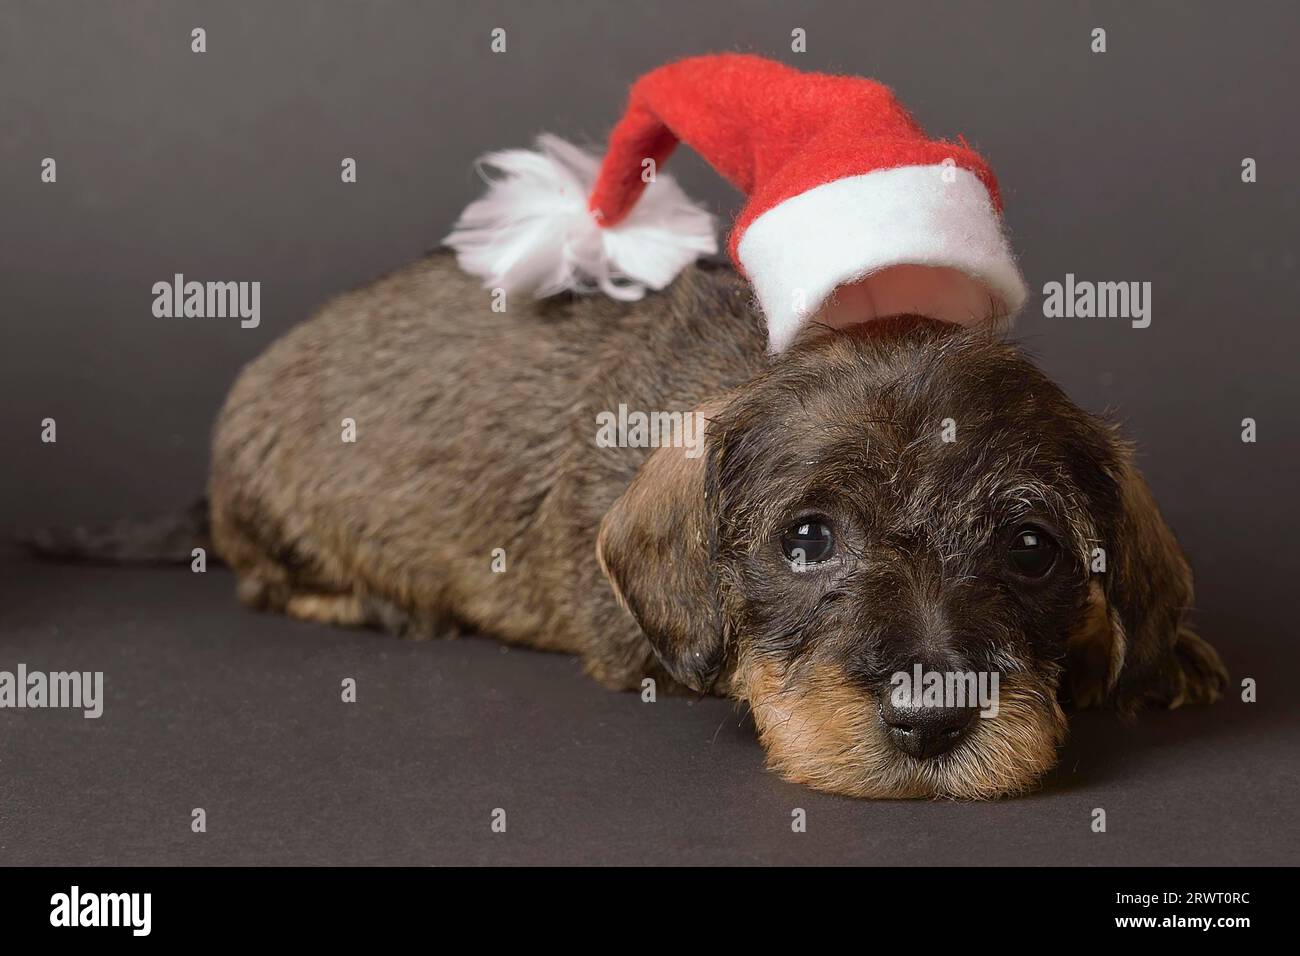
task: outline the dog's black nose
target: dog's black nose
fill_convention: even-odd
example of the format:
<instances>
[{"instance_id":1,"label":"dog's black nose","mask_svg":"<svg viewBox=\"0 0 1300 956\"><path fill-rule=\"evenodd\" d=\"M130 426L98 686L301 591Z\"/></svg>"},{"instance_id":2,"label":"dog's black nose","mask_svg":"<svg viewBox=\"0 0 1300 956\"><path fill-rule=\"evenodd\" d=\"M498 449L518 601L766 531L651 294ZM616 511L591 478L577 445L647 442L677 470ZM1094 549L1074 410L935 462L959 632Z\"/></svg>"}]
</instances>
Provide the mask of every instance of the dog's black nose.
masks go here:
<instances>
[{"instance_id":1,"label":"dog's black nose","mask_svg":"<svg viewBox=\"0 0 1300 956\"><path fill-rule=\"evenodd\" d=\"M978 708L907 706L895 706L887 693L881 701L880 714L885 726L886 736L895 747L918 759L930 757L947 751L965 736L979 712Z\"/></svg>"}]
</instances>

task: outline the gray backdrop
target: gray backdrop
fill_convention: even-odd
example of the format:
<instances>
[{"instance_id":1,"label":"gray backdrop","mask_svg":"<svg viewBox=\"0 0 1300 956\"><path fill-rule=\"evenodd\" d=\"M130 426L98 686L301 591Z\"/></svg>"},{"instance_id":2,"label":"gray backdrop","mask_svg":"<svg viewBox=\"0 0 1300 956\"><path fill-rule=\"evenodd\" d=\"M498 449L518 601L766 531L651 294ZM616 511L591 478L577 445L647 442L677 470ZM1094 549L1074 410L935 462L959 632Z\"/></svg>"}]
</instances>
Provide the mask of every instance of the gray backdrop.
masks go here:
<instances>
[{"instance_id":1,"label":"gray backdrop","mask_svg":"<svg viewBox=\"0 0 1300 956\"><path fill-rule=\"evenodd\" d=\"M1135 331L1124 320L1044 319L1036 292L1018 329L1049 372L1086 408L1115 408L1141 446L1144 470L1197 569L1199 625L1238 679L1258 677L1261 702L1145 717L1131 728L1104 714L1084 715L1043 794L997 805L863 803L814 794L766 775L747 719L722 700L641 702L585 682L575 662L473 640L419 645L252 615L235 606L228 574L48 567L6 551L0 571L0 667L105 669L109 701L98 722L61 712L0 711L0 862L1078 862L1296 862L1295 633L1289 617L1295 583L1297 190L1300 138L1295 119L1297 9L1290 3L698 3L6 2L0 9L0 311L4 324L0 521L7 527L89 520L184 506L203 487L209 423L237 369L321 301L432 248L480 187L470 161L487 149L527 144L542 129L597 144L617 118L629 81L668 58L722 49L767 53L799 67L867 74L888 82L934 135L965 135L995 167L1030 287L1065 277L1153 283L1152 327ZM153 318L151 284L178 271L194 278L262 281L262 326L244 331L235 320ZM685 150L669 163L690 193L728 217L739 197ZM357 676L362 699L349 709L336 702L339 676ZM498 805L512 813L508 836L490 835L487 816ZM1111 832L1091 835L1089 812L1106 806ZM809 833L790 834L793 806L809 809ZM209 833L190 833L190 808L208 809ZM359 183L339 183L342 157L358 159ZM507 28L508 53L489 52L489 30ZM58 444L40 443L39 422L57 419ZM1258 419L1259 442L1242 444L1241 419ZM192 27L207 29L208 52L190 52ZM40 182L42 158L57 159L58 183ZM1241 182L1242 158L1258 160L1258 183ZM807 54L789 52L793 28L807 30ZM1089 51L1094 26L1107 29L1107 53Z\"/></svg>"}]
</instances>

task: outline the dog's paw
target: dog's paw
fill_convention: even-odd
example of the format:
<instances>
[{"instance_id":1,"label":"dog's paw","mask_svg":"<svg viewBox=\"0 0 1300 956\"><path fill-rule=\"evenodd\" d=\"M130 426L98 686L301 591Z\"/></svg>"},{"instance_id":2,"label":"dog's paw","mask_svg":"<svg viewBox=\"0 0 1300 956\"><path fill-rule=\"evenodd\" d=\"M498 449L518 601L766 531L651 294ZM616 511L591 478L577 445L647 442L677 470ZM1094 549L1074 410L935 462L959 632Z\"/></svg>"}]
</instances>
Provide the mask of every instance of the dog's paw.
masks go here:
<instances>
[{"instance_id":1,"label":"dog's paw","mask_svg":"<svg viewBox=\"0 0 1300 956\"><path fill-rule=\"evenodd\" d=\"M1182 629L1178 634L1173 652L1174 666L1168 686L1168 692L1162 701L1171 709L1187 704L1209 704L1219 700L1227 686L1228 674L1217 652L1205 641L1190 630Z\"/></svg>"}]
</instances>

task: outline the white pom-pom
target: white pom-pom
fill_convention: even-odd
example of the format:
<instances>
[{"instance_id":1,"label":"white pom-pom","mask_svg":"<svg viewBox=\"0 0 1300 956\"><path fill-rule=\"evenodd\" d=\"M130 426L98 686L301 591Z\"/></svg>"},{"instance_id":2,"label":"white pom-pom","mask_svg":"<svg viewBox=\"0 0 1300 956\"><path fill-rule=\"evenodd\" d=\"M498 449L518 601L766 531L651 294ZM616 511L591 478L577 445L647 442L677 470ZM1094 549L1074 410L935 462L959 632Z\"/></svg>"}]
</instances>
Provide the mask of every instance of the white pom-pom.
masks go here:
<instances>
[{"instance_id":1,"label":"white pom-pom","mask_svg":"<svg viewBox=\"0 0 1300 956\"><path fill-rule=\"evenodd\" d=\"M486 194L468 206L444 242L456 251L460 268L485 280L485 287L534 294L539 299L565 290L596 291L627 301L640 299L648 289L661 289L697 257L717 252L713 217L692 203L672 178L660 172L646 188L628 216L612 228L601 228L587 208L587 199L599 172L599 159L556 137L545 133L537 138L537 151L513 150L489 153L480 160L480 168L493 171Z\"/></svg>"}]
</instances>

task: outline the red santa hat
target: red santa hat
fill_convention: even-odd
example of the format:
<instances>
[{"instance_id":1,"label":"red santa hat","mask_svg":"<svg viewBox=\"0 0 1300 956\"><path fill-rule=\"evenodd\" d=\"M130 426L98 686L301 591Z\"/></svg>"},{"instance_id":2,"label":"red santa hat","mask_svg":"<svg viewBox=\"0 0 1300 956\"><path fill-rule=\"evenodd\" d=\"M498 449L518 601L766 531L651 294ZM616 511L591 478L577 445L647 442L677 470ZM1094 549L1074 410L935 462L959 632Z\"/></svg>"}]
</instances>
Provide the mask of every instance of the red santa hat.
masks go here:
<instances>
[{"instance_id":1,"label":"red santa hat","mask_svg":"<svg viewBox=\"0 0 1300 956\"><path fill-rule=\"evenodd\" d=\"M869 79L802 72L755 55L723 54L686 59L651 71L638 79L601 160L550 136L538 137L538 152L516 150L487 155L483 164L498 171L485 196L468 206L446 242L456 250L462 268L485 279L487 286L544 296L566 289L593 290L629 300L665 286L694 258L717 251L712 218L689 201L672 178L658 169L680 141L688 144L748 198L729 236L731 258L753 287L767 320L771 350L782 351L809 321L840 325L890 314L917 313L964 324L1012 314L1023 304L1027 290L1003 230L998 185L988 165L969 145L930 140L887 88Z\"/></svg>"}]
</instances>

